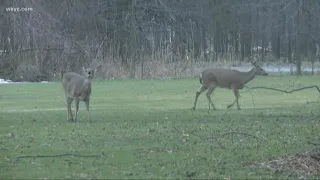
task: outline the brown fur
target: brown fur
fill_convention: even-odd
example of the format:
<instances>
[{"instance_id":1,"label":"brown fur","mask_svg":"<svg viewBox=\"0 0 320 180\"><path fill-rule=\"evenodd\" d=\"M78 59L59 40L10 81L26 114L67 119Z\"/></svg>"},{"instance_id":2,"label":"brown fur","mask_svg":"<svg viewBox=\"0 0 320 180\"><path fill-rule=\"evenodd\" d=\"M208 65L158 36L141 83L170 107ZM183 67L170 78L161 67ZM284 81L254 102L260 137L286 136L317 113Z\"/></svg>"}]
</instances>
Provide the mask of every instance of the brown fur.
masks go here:
<instances>
[{"instance_id":1,"label":"brown fur","mask_svg":"<svg viewBox=\"0 0 320 180\"><path fill-rule=\"evenodd\" d=\"M89 103L90 99L91 91L91 80L92 80L94 76L95 70L91 69L84 69L83 67L84 74L85 72L86 77L84 77L76 73L72 72L68 72L64 74L61 74L62 78L62 85L65 92L65 96L67 108L67 118L71 121L73 121L73 118L71 108L71 104L74 99L75 101L75 114L74 121L78 120L77 119L78 112L79 108L79 101L84 101L86 106L88 117L88 121L90 121Z\"/></svg>"},{"instance_id":2,"label":"brown fur","mask_svg":"<svg viewBox=\"0 0 320 180\"><path fill-rule=\"evenodd\" d=\"M227 107L229 108L233 106L236 101L237 105L237 108L240 109L239 103L238 102L239 96L239 92L238 90L243 88L245 84L249 82L253 79L254 79L255 75L269 75L259 66L255 65L255 63L253 63L254 66L250 71L246 72L241 72L237 70L230 69L216 68L209 68L202 71L201 75L199 79L199 80L202 85L198 90L197 90L193 108L191 109L195 110L198 97L203 91L208 90L206 95L209 102L209 108L210 110L210 105L215 109L216 109L211 99L211 95L215 88L217 87L231 89L233 90L235 97L235 101Z\"/></svg>"}]
</instances>

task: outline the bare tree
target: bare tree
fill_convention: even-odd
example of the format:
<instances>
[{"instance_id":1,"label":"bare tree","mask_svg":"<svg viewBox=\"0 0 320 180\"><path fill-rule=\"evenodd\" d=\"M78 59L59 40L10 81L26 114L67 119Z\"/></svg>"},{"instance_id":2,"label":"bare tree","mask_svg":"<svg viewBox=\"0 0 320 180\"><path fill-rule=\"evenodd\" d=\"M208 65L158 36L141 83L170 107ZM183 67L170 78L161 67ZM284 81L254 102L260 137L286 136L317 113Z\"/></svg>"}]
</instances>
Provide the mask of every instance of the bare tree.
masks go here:
<instances>
[{"instance_id":1,"label":"bare tree","mask_svg":"<svg viewBox=\"0 0 320 180\"><path fill-rule=\"evenodd\" d=\"M261 61L288 62L297 64L297 74L301 74L301 66L304 61L309 61L313 64L316 59L316 44L319 44L320 20L320 2L316 1L290 0L245 0L241 1L227 0L204 0L200 1L190 0L123 0L95 1L76 0L66 1L36 1L32 0L20 1L2 0L0 4L0 16L2 20L0 28L0 76L26 80L53 79L53 69L66 66L71 70L77 71L83 66L93 65L99 63L120 70L125 74L114 72L105 76L126 76L137 77L137 72L151 71L155 77L160 63L164 66L174 64L174 68L177 69L176 64L182 64L192 70L195 62L220 61L244 61L258 55ZM9 9L18 7L23 8L33 8L33 11L15 12ZM153 63L157 64L152 68Z\"/></svg>"}]
</instances>

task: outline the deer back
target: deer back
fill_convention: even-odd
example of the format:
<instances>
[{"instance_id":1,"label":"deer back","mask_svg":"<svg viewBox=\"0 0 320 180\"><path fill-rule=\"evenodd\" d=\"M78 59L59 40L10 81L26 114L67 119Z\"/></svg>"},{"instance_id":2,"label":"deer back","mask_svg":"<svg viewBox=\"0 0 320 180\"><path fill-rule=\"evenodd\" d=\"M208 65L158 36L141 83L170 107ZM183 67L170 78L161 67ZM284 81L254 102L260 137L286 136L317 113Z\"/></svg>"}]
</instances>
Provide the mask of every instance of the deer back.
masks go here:
<instances>
[{"instance_id":1,"label":"deer back","mask_svg":"<svg viewBox=\"0 0 320 180\"><path fill-rule=\"evenodd\" d=\"M224 88L230 88L231 84L234 84L235 82L239 82L239 71L231 69L215 68L208 68L202 72L202 80L204 85L207 86L213 85Z\"/></svg>"},{"instance_id":2,"label":"deer back","mask_svg":"<svg viewBox=\"0 0 320 180\"><path fill-rule=\"evenodd\" d=\"M91 80L81 76L79 74L72 72L68 72L63 75L62 83L66 94L70 97L73 97L78 96L83 98L80 99L83 99L91 95Z\"/></svg>"},{"instance_id":3,"label":"deer back","mask_svg":"<svg viewBox=\"0 0 320 180\"><path fill-rule=\"evenodd\" d=\"M250 81L256 76L254 75L267 75L267 74L260 66L254 65L256 66L249 71L247 72L241 72L237 70L232 69L214 68L209 68L203 71L202 74L202 79L204 86L208 86L213 85L224 88L231 88L231 86L234 86L238 88L243 88L244 85Z\"/></svg>"}]
</instances>

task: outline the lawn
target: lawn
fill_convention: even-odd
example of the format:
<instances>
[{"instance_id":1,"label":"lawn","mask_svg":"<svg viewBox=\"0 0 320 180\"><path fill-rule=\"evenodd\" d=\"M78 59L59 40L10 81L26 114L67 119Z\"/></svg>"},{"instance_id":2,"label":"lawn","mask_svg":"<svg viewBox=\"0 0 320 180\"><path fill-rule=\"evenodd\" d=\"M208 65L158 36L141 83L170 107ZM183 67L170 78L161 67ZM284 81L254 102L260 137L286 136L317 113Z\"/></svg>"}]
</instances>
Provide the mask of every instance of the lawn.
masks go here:
<instances>
[{"instance_id":1,"label":"lawn","mask_svg":"<svg viewBox=\"0 0 320 180\"><path fill-rule=\"evenodd\" d=\"M263 178L319 178L319 174L310 174L290 168L274 169L258 165L275 158L305 152L312 148L306 141L319 141L320 123L319 92L315 89L308 89L288 94L269 90L259 89L249 91L245 88L240 91L240 103L242 110L237 110L235 106L227 111L226 106L235 99L231 90L216 88L212 98L218 110L208 111L208 103L204 92L199 98L196 111L191 111L196 91L200 86L198 79L146 80L127 80L97 80L93 82L90 107L92 123L88 123L83 101L80 105L79 118L77 123L71 123L67 121L63 90L59 82L39 84L40 83L10 84L0 85L0 179L54 179L58 178L87 179L105 178L120 179L167 179L178 178L182 179L225 178L248 178L252 179ZM319 76L272 76L258 77L247 85L251 87L262 86L283 89L297 88L312 85L320 85ZM55 156L57 157L39 157L29 158L24 155Z\"/></svg>"}]
</instances>

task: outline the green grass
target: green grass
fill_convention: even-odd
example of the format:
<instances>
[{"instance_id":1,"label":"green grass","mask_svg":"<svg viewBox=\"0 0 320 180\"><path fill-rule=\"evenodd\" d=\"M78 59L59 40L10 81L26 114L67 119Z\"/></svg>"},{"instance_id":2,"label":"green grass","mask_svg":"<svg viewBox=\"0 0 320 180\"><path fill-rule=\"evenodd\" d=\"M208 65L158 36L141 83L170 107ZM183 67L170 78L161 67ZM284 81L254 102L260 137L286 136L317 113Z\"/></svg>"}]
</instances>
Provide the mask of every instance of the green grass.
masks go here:
<instances>
[{"instance_id":1,"label":"green grass","mask_svg":"<svg viewBox=\"0 0 320 180\"><path fill-rule=\"evenodd\" d=\"M279 156L291 155L306 151L308 147L307 140L319 140L320 124L319 126L320 110L318 101L319 93L314 89L310 89L288 94L262 89L252 90L251 94L245 89L241 90L240 103L242 110L238 111L235 106L227 111L225 107L235 99L231 90L217 88L212 97L218 110L207 112L208 105L204 92L199 98L196 112L190 110L193 104L195 92L200 85L197 79L179 79L175 80L129 80L97 81L93 82L93 91L91 97L91 113L92 123L88 123L83 101L81 102L78 123L67 122L63 91L60 83L36 84L12 84L0 85L0 179L70 178L74 179L85 178L140 179L179 178L184 179L189 178L248 178L252 179L263 178L298 178L302 174L289 169L280 171L249 165L256 162L263 162ZM248 86L264 86L285 89L294 83L295 87L299 87L319 84L320 76L269 76L255 78ZM21 155L51 155L69 152L85 155L104 154L101 158L79 157L70 156L50 158L15 158ZM221 135L230 131L243 132L257 137L240 134L233 134ZM310 100L317 103L305 103Z\"/></svg>"}]
</instances>

